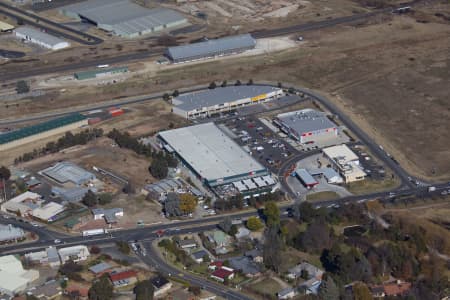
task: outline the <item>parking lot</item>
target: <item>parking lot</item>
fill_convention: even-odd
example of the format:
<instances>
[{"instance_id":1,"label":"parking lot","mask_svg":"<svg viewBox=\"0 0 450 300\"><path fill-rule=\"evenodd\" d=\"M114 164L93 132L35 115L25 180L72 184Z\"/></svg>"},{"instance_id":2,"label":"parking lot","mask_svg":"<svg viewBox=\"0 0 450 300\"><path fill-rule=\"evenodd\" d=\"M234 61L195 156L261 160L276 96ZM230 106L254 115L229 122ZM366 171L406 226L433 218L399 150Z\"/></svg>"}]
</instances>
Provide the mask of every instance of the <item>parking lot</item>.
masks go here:
<instances>
[{"instance_id":1,"label":"parking lot","mask_svg":"<svg viewBox=\"0 0 450 300\"><path fill-rule=\"evenodd\" d=\"M257 160L271 171L276 173L282 162L299 152L279 137L256 117L250 116L248 117L238 117L228 120L223 123L231 132L232 136L238 144L242 146Z\"/></svg>"},{"instance_id":2,"label":"parking lot","mask_svg":"<svg viewBox=\"0 0 450 300\"><path fill-rule=\"evenodd\" d=\"M384 167L376 162L367 152L364 148L364 146L358 145L351 145L350 147L355 154L359 157L360 164L366 173L368 178L369 177L375 180L380 180L384 179L385 175L385 171Z\"/></svg>"}]
</instances>

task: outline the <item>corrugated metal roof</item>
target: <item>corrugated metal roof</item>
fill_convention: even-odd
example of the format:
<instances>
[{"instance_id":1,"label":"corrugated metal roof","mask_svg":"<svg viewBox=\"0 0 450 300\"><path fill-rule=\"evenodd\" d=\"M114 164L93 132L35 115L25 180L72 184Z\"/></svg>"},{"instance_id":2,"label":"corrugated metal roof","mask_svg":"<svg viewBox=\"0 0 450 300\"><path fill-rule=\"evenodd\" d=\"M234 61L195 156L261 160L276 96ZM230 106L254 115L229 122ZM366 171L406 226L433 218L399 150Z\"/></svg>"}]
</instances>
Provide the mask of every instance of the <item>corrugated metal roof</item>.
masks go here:
<instances>
[{"instance_id":1,"label":"corrugated metal roof","mask_svg":"<svg viewBox=\"0 0 450 300\"><path fill-rule=\"evenodd\" d=\"M332 128L336 128L336 125L326 117L325 113L311 109L305 109L276 115L277 117L283 124L285 126L294 130L299 134L320 130Z\"/></svg>"},{"instance_id":2,"label":"corrugated metal roof","mask_svg":"<svg viewBox=\"0 0 450 300\"><path fill-rule=\"evenodd\" d=\"M305 169L298 169L295 171L298 177L302 180L305 185L314 185L318 183Z\"/></svg>"},{"instance_id":3,"label":"corrugated metal roof","mask_svg":"<svg viewBox=\"0 0 450 300\"><path fill-rule=\"evenodd\" d=\"M10 132L0 135L0 144L4 144L20 139L37 134L67 125L86 119L86 117L80 114L74 114L55 119L35 125L22 128L18 130Z\"/></svg>"},{"instance_id":4,"label":"corrugated metal roof","mask_svg":"<svg viewBox=\"0 0 450 300\"><path fill-rule=\"evenodd\" d=\"M107 25L118 35L131 35L150 30L157 27L177 22L188 22L180 13L169 9L163 8L148 9L127 0L92 0L74 4L62 8L62 10L73 14L77 14L98 24L98 26Z\"/></svg>"},{"instance_id":5,"label":"corrugated metal roof","mask_svg":"<svg viewBox=\"0 0 450 300\"><path fill-rule=\"evenodd\" d=\"M60 43L64 43L66 41L65 40L41 31L37 29L27 26L22 26L15 29L15 32L29 37L42 42L53 47L54 46Z\"/></svg>"},{"instance_id":6,"label":"corrugated metal roof","mask_svg":"<svg viewBox=\"0 0 450 300\"><path fill-rule=\"evenodd\" d=\"M272 87L270 86L242 85L240 86L235 86L219 87L202 91L180 95L173 99L173 105L182 110L189 111L199 108L212 106L235 101L254 97L280 90L279 88Z\"/></svg>"},{"instance_id":7,"label":"corrugated metal roof","mask_svg":"<svg viewBox=\"0 0 450 300\"><path fill-rule=\"evenodd\" d=\"M203 42L196 43L182 46L170 47L167 49L167 53L170 58L176 61L181 60L186 60L192 57L206 57L234 50L238 50L244 48L252 48L256 46L256 40L249 34L242 34L244 35L239 35L210 40Z\"/></svg>"}]
</instances>

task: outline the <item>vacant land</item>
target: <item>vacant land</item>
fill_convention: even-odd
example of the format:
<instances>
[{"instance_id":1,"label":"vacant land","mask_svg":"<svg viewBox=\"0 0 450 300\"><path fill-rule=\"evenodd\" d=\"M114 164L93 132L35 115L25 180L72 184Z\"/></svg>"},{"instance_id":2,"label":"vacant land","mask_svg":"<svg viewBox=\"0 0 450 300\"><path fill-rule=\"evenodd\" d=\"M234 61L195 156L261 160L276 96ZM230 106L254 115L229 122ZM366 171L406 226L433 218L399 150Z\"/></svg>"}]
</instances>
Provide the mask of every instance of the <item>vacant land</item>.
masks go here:
<instances>
[{"instance_id":1,"label":"vacant land","mask_svg":"<svg viewBox=\"0 0 450 300\"><path fill-rule=\"evenodd\" d=\"M330 191L325 191L323 192L319 192L308 194L306 198L309 201L318 201L334 199L339 198L339 196L336 192Z\"/></svg>"}]
</instances>

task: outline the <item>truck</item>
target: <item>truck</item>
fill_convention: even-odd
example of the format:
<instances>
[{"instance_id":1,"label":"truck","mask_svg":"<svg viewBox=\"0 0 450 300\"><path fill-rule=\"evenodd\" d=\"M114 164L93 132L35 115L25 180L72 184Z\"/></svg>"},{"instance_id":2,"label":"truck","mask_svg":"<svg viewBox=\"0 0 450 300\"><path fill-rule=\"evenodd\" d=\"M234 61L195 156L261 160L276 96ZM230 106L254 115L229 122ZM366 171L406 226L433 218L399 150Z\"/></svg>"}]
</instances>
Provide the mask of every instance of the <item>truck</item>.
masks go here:
<instances>
[{"instance_id":1,"label":"truck","mask_svg":"<svg viewBox=\"0 0 450 300\"><path fill-rule=\"evenodd\" d=\"M432 186L431 186L429 187L428 188L428 192L432 192L436 191L436 187Z\"/></svg>"},{"instance_id":2,"label":"truck","mask_svg":"<svg viewBox=\"0 0 450 300\"><path fill-rule=\"evenodd\" d=\"M82 236L85 237L96 235L102 234L106 233L106 230L104 229L89 229L91 230L86 230L82 231Z\"/></svg>"}]
</instances>

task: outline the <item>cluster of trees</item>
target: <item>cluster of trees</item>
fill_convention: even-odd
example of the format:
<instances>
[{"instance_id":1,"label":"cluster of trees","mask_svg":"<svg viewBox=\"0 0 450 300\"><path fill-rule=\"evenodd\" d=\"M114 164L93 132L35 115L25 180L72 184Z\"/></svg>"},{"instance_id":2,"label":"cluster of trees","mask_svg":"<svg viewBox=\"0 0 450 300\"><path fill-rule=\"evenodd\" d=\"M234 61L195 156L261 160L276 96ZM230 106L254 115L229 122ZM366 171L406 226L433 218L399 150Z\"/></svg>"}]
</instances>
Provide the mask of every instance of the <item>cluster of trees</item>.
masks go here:
<instances>
[{"instance_id":1,"label":"cluster of trees","mask_svg":"<svg viewBox=\"0 0 450 300\"><path fill-rule=\"evenodd\" d=\"M216 81L215 83L214 81L210 83L208 87L210 89L215 89L217 86ZM242 84L243 83L239 80L237 80L234 84L234 86L241 86ZM228 83L225 79L221 84L220 87L226 87ZM249 79L246 85L252 85L254 84L253 79Z\"/></svg>"},{"instance_id":2,"label":"cluster of trees","mask_svg":"<svg viewBox=\"0 0 450 300\"><path fill-rule=\"evenodd\" d=\"M11 178L11 173L9 169L7 167L3 166L1 166L0 169L0 181L5 181L9 180L10 176Z\"/></svg>"},{"instance_id":3,"label":"cluster of trees","mask_svg":"<svg viewBox=\"0 0 450 300\"><path fill-rule=\"evenodd\" d=\"M161 179L167 177L169 167L176 167L178 163L177 159L171 154L166 153L162 151L154 151L150 145L145 145L140 142L137 138L133 137L127 132L122 133L116 129L114 129L108 133L107 136L115 141L118 146L122 148L126 148L132 150L139 155L143 155L147 157L152 159L151 163L149 167L149 171L154 178Z\"/></svg>"},{"instance_id":4,"label":"cluster of trees","mask_svg":"<svg viewBox=\"0 0 450 300\"><path fill-rule=\"evenodd\" d=\"M117 240L116 245L120 252L121 252L126 255L129 255L131 251L131 249L128 243L124 241L118 241Z\"/></svg>"},{"instance_id":5,"label":"cluster of trees","mask_svg":"<svg viewBox=\"0 0 450 300\"><path fill-rule=\"evenodd\" d=\"M158 246L173 254L177 262L187 267L189 267L195 264L195 263L191 257L183 250L179 248L178 247L176 243L176 238L175 238L171 240L169 239L165 239L161 240L158 244ZM164 252L163 255L165 255Z\"/></svg>"},{"instance_id":6,"label":"cluster of trees","mask_svg":"<svg viewBox=\"0 0 450 300\"><path fill-rule=\"evenodd\" d=\"M154 289L153 285L150 280L143 280L145 281L141 281L134 287L134 292L136 296L136 300L152 300L154 297Z\"/></svg>"},{"instance_id":7,"label":"cluster of trees","mask_svg":"<svg viewBox=\"0 0 450 300\"><path fill-rule=\"evenodd\" d=\"M293 208L292 215L294 220L280 222L276 217L276 209L268 202L263 212L267 225L265 233L265 242L263 250L265 266L278 272L283 258L279 254L287 245L311 254L320 255L321 262L326 271L326 275L319 291L319 299L347 299L343 286L352 282L363 282L353 287L353 295L354 299L367 299L368 289L366 284L373 283L389 275L412 282L414 287L410 294L417 299L438 299L444 297L450 288L450 284L444 270L449 267L428 248L430 242L446 249L445 242L440 243L438 236L431 238L424 228L417 224L402 219L397 216L382 216L389 224L389 228L384 227L368 217L366 209L363 205L346 205L337 210L330 210L325 208L315 209L308 203L304 202ZM363 229L360 234L346 235L337 234L333 229L333 225L352 224L359 223Z\"/></svg>"},{"instance_id":8,"label":"cluster of trees","mask_svg":"<svg viewBox=\"0 0 450 300\"><path fill-rule=\"evenodd\" d=\"M82 200L82 203L89 207L93 207L97 205L104 205L110 203L112 200L112 195L109 193L104 193L96 194L90 190L85 194L85 195Z\"/></svg>"},{"instance_id":9,"label":"cluster of trees","mask_svg":"<svg viewBox=\"0 0 450 300\"><path fill-rule=\"evenodd\" d=\"M47 143L45 147L39 149L35 149L31 152L26 153L19 157L15 159L15 163L29 161L35 158L45 155L49 153L55 153L63 149L71 147L77 145L82 145L86 144L90 141L100 137L103 135L103 130L100 128L95 128L91 129L87 129L78 133L74 134L70 131L65 133L65 135L61 137L55 142L52 141Z\"/></svg>"},{"instance_id":10,"label":"cluster of trees","mask_svg":"<svg viewBox=\"0 0 450 300\"><path fill-rule=\"evenodd\" d=\"M246 224L247 228L252 231L257 231L263 228L264 226L265 225L261 222L260 218L256 217L249 217Z\"/></svg>"},{"instance_id":11,"label":"cluster of trees","mask_svg":"<svg viewBox=\"0 0 450 300\"><path fill-rule=\"evenodd\" d=\"M72 280L80 282L80 281L84 281L80 274L81 271L83 271L83 267L82 266L77 264L72 261L68 261L59 268L59 272L60 274L65 276Z\"/></svg>"},{"instance_id":12,"label":"cluster of trees","mask_svg":"<svg viewBox=\"0 0 450 300\"><path fill-rule=\"evenodd\" d=\"M172 194L168 197L164 203L164 210L167 216L184 216L194 212L196 208L198 200L194 195L187 193L181 194Z\"/></svg>"},{"instance_id":13,"label":"cluster of trees","mask_svg":"<svg viewBox=\"0 0 450 300\"><path fill-rule=\"evenodd\" d=\"M108 300L112 299L113 293L113 286L110 280L109 279L107 274L103 274L99 279L94 282L88 292L88 294L89 300Z\"/></svg>"},{"instance_id":14,"label":"cluster of trees","mask_svg":"<svg viewBox=\"0 0 450 300\"><path fill-rule=\"evenodd\" d=\"M221 230L230 235L233 236L238 232L238 227L234 224L232 222L231 218L227 216L227 217L224 218L218 225Z\"/></svg>"}]
</instances>

